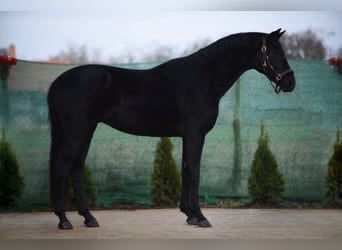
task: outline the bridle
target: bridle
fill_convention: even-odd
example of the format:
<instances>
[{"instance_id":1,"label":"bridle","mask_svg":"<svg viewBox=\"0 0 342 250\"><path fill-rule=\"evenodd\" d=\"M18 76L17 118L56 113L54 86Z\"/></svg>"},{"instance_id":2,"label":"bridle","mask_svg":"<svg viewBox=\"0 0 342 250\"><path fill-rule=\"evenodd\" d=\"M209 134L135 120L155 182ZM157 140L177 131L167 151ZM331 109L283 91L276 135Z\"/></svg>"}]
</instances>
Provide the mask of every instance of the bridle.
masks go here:
<instances>
[{"instance_id":1,"label":"bridle","mask_svg":"<svg viewBox=\"0 0 342 250\"><path fill-rule=\"evenodd\" d=\"M270 60L269 56L267 56L266 51L267 53L267 48L265 38L263 38L263 44L261 48L261 51L263 55L262 64L265 75L266 73L266 69L267 67L270 68L273 73L274 73L276 81L275 80L274 85L271 80L270 83L274 90L277 94L280 92L281 88L279 84L282 78L286 75L293 73L293 70L290 68L280 73L274 68Z\"/></svg>"}]
</instances>

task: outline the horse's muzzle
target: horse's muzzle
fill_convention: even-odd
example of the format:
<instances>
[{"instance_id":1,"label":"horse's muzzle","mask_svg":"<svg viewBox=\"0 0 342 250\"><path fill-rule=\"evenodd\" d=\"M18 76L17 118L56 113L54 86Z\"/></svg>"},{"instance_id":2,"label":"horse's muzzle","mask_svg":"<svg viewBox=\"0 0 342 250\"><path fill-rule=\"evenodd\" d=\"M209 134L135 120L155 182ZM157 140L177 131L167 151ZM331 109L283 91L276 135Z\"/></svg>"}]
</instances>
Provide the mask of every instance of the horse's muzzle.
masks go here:
<instances>
[{"instance_id":1,"label":"horse's muzzle","mask_svg":"<svg viewBox=\"0 0 342 250\"><path fill-rule=\"evenodd\" d=\"M282 77L282 78L279 85L280 85L281 90L284 92L292 92L294 89L296 85L296 81L293 73L291 73Z\"/></svg>"}]
</instances>

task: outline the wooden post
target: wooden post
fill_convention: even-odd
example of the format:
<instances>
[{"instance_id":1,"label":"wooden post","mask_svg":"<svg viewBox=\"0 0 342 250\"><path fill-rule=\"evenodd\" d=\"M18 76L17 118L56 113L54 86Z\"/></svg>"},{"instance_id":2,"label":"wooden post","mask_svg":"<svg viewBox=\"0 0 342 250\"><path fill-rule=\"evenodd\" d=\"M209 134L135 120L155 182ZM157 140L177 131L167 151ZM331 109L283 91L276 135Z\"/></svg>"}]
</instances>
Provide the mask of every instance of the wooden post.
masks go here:
<instances>
[{"instance_id":1,"label":"wooden post","mask_svg":"<svg viewBox=\"0 0 342 250\"><path fill-rule=\"evenodd\" d=\"M0 126L4 127L8 127L10 118L9 104L8 89L7 84L7 80L4 78L0 77Z\"/></svg>"}]
</instances>

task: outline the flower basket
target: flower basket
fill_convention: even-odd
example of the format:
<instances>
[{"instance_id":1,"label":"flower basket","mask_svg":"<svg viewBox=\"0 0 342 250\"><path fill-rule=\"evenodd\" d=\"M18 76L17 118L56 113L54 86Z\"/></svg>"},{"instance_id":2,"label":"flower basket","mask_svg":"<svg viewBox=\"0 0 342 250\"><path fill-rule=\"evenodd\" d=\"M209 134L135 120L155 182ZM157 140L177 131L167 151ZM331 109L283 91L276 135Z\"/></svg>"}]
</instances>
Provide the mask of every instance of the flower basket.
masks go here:
<instances>
[{"instance_id":1,"label":"flower basket","mask_svg":"<svg viewBox=\"0 0 342 250\"><path fill-rule=\"evenodd\" d=\"M9 76L9 71L12 65L16 65L17 63L17 59L13 57L7 56L0 56L0 77L5 79L6 78Z\"/></svg>"}]
</instances>

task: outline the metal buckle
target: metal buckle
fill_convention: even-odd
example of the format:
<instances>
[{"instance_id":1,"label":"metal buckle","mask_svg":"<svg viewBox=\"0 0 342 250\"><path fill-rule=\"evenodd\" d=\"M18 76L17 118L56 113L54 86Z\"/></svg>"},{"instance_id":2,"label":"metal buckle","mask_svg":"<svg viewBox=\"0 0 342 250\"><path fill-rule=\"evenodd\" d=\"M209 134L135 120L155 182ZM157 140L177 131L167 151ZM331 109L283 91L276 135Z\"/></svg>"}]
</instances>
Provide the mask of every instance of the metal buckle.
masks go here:
<instances>
[{"instance_id":1,"label":"metal buckle","mask_svg":"<svg viewBox=\"0 0 342 250\"><path fill-rule=\"evenodd\" d=\"M261 48L261 50L264 54L267 50L267 49L266 45L263 45Z\"/></svg>"}]
</instances>

